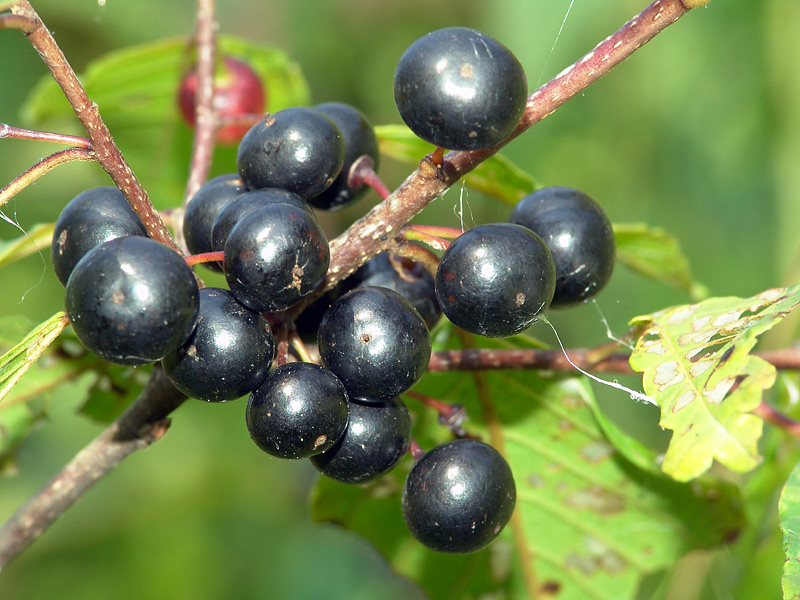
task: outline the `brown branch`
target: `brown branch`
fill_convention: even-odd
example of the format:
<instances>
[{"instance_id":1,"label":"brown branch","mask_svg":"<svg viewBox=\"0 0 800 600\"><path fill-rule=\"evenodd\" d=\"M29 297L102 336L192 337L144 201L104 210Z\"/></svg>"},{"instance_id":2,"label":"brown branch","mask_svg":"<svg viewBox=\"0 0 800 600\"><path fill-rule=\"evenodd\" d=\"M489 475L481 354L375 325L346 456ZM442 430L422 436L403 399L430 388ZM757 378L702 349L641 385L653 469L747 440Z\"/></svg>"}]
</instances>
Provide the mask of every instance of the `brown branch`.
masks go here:
<instances>
[{"instance_id":1,"label":"brown branch","mask_svg":"<svg viewBox=\"0 0 800 600\"><path fill-rule=\"evenodd\" d=\"M765 421L776 426L794 437L800 438L800 422L796 421L785 415L766 403L762 402L752 413L760 417Z\"/></svg>"},{"instance_id":2,"label":"brown branch","mask_svg":"<svg viewBox=\"0 0 800 600\"><path fill-rule=\"evenodd\" d=\"M431 201L440 196L461 177L472 170L506 144L549 115L569 99L581 92L691 9L680 0L657 0L578 61L529 96L521 123L510 137L502 143L489 149L467 152L451 152L446 154L440 169L428 159L423 159L418 169L392 194L330 243L331 261L328 274L320 293L330 289L374 255L389 248L393 239L407 222L425 208Z\"/></svg>"},{"instance_id":3,"label":"brown branch","mask_svg":"<svg viewBox=\"0 0 800 600\"><path fill-rule=\"evenodd\" d=\"M0 190L0 206L2 206L33 182L57 166L74 161L93 161L97 160L96 154L92 151L82 148L68 148L55 153L41 160L18 176Z\"/></svg>"},{"instance_id":4,"label":"brown branch","mask_svg":"<svg viewBox=\"0 0 800 600\"><path fill-rule=\"evenodd\" d=\"M35 540L62 514L98 481L129 455L159 440L166 432L170 422L165 418L184 401L185 397L172 386L160 368L156 367L150 380L138 398L123 415L80 452L52 479L25 504L16 511L0 529L0 571Z\"/></svg>"},{"instance_id":5,"label":"brown branch","mask_svg":"<svg viewBox=\"0 0 800 600\"><path fill-rule=\"evenodd\" d=\"M184 205L188 202L206 180L210 171L215 139L215 118L213 106L215 57L216 49L216 22L213 0L197 0L197 24L195 42L197 53L196 68L198 83L195 99L195 121L193 145L190 172L184 199Z\"/></svg>"},{"instance_id":6,"label":"brown branch","mask_svg":"<svg viewBox=\"0 0 800 600\"><path fill-rule=\"evenodd\" d=\"M181 253L137 178L114 142L108 129L101 117L97 105L92 102L54 39L28 0L20 0L17 4L11 7L12 15L1 15L0 19L13 16L29 24L25 28L19 27L26 35L59 86L86 130L99 163L123 193L142 222L151 237L163 243L177 252Z\"/></svg>"},{"instance_id":7,"label":"brown branch","mask_svg":"<svg viewBox=\"0 0 800 600\"><path fill-rule=\"evenodd\" d=\"M52 142L80 148L87 150L91 150L91 142L89 139L77 136L32 130L15 127L4 123L0 123L0 138L24 139L29 140Z\"/></svg>"}]
</instances>

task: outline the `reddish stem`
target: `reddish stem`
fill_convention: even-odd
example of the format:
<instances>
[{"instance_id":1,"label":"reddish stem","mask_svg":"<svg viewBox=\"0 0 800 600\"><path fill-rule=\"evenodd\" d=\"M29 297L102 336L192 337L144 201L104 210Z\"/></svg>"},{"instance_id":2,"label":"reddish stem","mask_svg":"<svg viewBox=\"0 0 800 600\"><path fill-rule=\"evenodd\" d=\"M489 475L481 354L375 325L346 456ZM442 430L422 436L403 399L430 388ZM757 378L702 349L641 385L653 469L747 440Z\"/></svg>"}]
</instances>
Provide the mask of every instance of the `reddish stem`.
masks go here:
<instances>
[{"instance_id":1,"label":"reddish stem","mask_svg":"<svg viewBox=\"0 0 800 600\"><path fill-rule=\"evenodd\" d=\"M437 167L441 167L443 163L444 156L446 151L443 147L437 147L432 153L428 155L428 159L431 163Z\"/></svg>"},{"instance_id":2,"label":"reddish stem","mask_svg":"<svg viewBox=\"0 0 800 600\"><path fill-rule=\"evenodd\" d=\"M199 264L213 262L223 262L224 258L224 251L216 251L212 252L202 253L184 257L187 265L192 266Z\"/></svg>"},{"instance_id":3,"label":"reddish stem","mask_svg":"<svg viewBox=\"0 0 800 600\"><path fill-rule=\"evenodd\" d=\"M418 461L425 455L425 451L421 449L421 448L418 444L414 438L411 438L409 445L409 453L413 456L414 461Z\"/></svg>"},{"instance_id":4,"label":"reddish stem","mask_svg":"<svg viewBox=\"0 0 800 600\"><path fill-rule=\"evenodd\" d=\"M87 150L91 150L91 142L88 138L50 132L45 132L14 127L4 123L0 123L0 138L24 139L57 143L80 148Z\"/></svg>"},{"instance_id":5,"label":"reddish stem","mask_svg":"<svg viewBox=\"0 0 800 600\"><path fill-rule=\"evenodd\" d=\"M391 193L374 170L374 161L369 155L363 155L356 160L351 167L348 179L348 185L354 189L366 185L375 190L384 201Z\"/></svg>"},{"instance_id":6,"label":"reddish stem","mask_svg":"<svg viewBox=\"0 0 800 600\"><path fill-rule=\"evenodd\" d=\"M795 437L800 438L800 422L797 421L779 412L771 406L763 402L753 411L753 414L760 417L765 421L780 428L787 433Z\"/></svg>"},{"instance_id":7,"label":"reddish stem","mask_svg":"<svg viewBox=\"0 0 800 600\"><path fill-rule=\"evenodd\" d=\"M453 240L459 237L464 233L463 229L448 227L413 224L415 225L409 225L408 228L441 238Z\"/></svg>"}]
</instances>

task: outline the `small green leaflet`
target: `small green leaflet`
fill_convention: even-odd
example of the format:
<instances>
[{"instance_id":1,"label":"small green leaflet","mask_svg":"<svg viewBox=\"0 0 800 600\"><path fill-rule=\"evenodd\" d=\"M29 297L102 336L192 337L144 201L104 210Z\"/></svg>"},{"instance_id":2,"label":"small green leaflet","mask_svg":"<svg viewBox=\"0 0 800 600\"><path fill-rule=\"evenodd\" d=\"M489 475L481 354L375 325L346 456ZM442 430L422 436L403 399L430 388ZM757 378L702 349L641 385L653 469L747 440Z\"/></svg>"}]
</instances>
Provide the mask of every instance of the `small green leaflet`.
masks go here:
<instances>
[{"instance_id":1,"label":"small green leaflet","mask_svg":"<svg viewBox=\"0 0 800 600\"><path fill-rule=\"evenodd\" d=\"M618 260L639 274L687 292L693 300L698 301L708 296L708 288L693 280L687 259L683 253L677 240L663 229L642 224L614 224L614 229Z\"/></svg>"},{"instance_id":2,"label":"small green leaflet","mask_svg":"<svg viewBox=\"0 0 800 600\"><path fill-rule=\"evenodd\" d=\"M541 187L532 178L506 158L495 154L465 176L466 185L513 206L526 195ZM434 146L422 140L403 125L384 125L375 127L381 155L414 166L418 165L422 158L434 150Z\"/></svg>"},{"instance_id":3,"label":"small green leaflet","mask_svg":"<svg viewBox=\"0 0 800 600\"><path fill-rule=\"evenodd\" d=\"M791 288L768 290L752 298L713 298L697 304L680 306L633 319L632 324L641 327L643 331L630 358L631 368L643 373L644 391L655 399L661 410L661 426L674 432L662 465L663 471L680 481L688 481L707 471L715 459L734 471L746 472L755 468L760 462L757 445L762 433L763 421L750 413L761 403L762 391L774 385L776 369L761 358L749 354L759 335L772 327L800 303L800 284Z\"/></svg>"},{"instance_id":4,"label":"small green leaflet","mask_svg":"<svg viewBox=\"0 0 800 600\"><path fill-rule=\"evenodd\" d=\"M36 327L18 344L12 348L0 358L0 406L2 406L2 400L45 350L58 336L66 327L68 320L65 313L62 311L57 313Z\"/></svg>"},{"instance_id":5,"label":"small green leaflet","mask_svg":"<svg viewBox=\"0 0 800 600\"><path fill-rule=\"evenodd\" d=\"M643 578L670 569L677 559L691 549L714 546L737 532L744 523L736 487L705 478L690 485L678 483L658 472L641 470L622 456L603 433L589 407L592 391L584 377L542 376L532 371L485 371L486 388L480 393L473 375L464 372L428 373L414 390L441 400L464 405L470 418L463 424L467 432L488 441L490 423L495 447L502 446L514 473L518 492L515 519L488 548L474 554L452 555L430 552L413 539L403 524L399 497L412 460L408 457L389 475L369 485L350 486L321 477L311 497L314 519L336 523L367 537L398 572L414 580L431 599L553 597L563 600L633 600ZM451 438L436 421L436 415L411 398L405 402L415 415L414 436L424 450ZM529 348L535 345L524 337L507 340L481 340L481 347ZM442 328L437 336L436 350L456 347L448 337L448 328Z\"/></svg>"},{"instance_id":6,"label":"small green leaflet","mask_svg":"<svg viewBox=\"0 0 800 600\"><path fill-rule=\"evenodd\" d=\"M0 240L0 267L12 263L38 251L48 252L50 246L54 229L54 223L48 223L46 224L37 224L29 231L26 234L7 241Z\"/></svg>"},{"instance_id":7,"label":"small green leaflet","mask_svg":"<svg viewBox=\"0 0 800 600\"><path fill-rule=\"evenodd\" d=\"M785 558L782 582L784 600L792 600L800 597L800 462L793 470L788 479L782 492L779 503L780 525L783 535L783 542Z\"/></svg>"}]
</instances>

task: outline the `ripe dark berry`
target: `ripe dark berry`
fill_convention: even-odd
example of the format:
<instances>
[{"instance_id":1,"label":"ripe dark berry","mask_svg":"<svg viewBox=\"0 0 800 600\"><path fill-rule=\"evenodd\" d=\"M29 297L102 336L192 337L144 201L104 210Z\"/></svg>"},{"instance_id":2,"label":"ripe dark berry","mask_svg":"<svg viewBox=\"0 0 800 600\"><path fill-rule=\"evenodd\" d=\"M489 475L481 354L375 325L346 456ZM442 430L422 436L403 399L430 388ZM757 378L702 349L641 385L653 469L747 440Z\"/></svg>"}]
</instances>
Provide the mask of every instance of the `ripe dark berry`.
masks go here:
<instances>
[{"instance_id":1,"label":"ripe dark berry","mask_svg":"<svg viewBox=\"0 0 800 600\"><path fill-rule=\"evenodd\" d=\"M226 174L211 179L198 190L187 205L183 221L183 232L187 247L191 254L207 253L213 251L211 240L213 223L225 206L247 190L237 174ZM222 270L218 263L203 263L206 267L216 270Z\"/></svg>"},{"instance_id":2,"label":"ripe dark berry","mask_svg":"<svg viewBox=\"0 0 800 600\"><path fill-rule=\"evenodd\" d=\"M322 282L329 266L330 254L328 243L316 219L309 211L285 203L276 203L258 209L244 216L232 229L225 244L224 255L224 273L230 289L238 301L256 312L277 311L287 308L315 290Z\"/></svg>"},{"instance_id":3,"label":"ripe dark berry","mask_svg":"<svg viewBox=\"0 0 800 600\"><path fill-rule=\"evenodd\" d=\"M421 138L438 146L453 150L475 150L496 145L509 136L519 123L525 108L527 96L527 81L523 68L510 50L489 36L469 28L453 27L432 32L414 42L401 57L394 76L394 97L401 117L413 132Z\"/></svg>"},{"instance_id":4,"label":"ripe dark berry","mask_svg":"<svg viewBox=\"0 0 800 600\"><path fill-rule=\"evenodd\" d=\"M214 88L213 107L218 117L222 118L263 113L265 105L264 87L260 78L246 62L232 57L225 57L222 70L214 78ZM178 101L183 117L189 125L193 126L195 121L195 100L198 84L196 71L191 71L183 80L179 89ZM248 130L249 126L237 125L226 125L217 130L216 139L218 143L229 145L239 142Z\"/></svg>"},{"instance_id":5,"label":"ripe dark berry","mask_svg":"<svg viewBox=\"0 0 800 600\"><path fill-rule=\"evenodd\" d=\"M590 197L582 191L568 187L547 187L539 190L523 198L512 211L509 221L529 228L540 236L551 251L556 268L556 284L552 307L566 307L583 303L600 291L610 279L615 262L615 240L612 225L602 208Z\"/></svg>"},{"instance_id":6,"label":"ripe dark berry","mask_svg":"<svg viewBox=\"0 0 800 600\"><path fill-rule=\"evenodd\" d=\"M66 311L77 337L91 352L111 362L124 365L141 365L157 361L183 344L194 329L199 309L199 293L194 275L181 256L158 242L144 237L130 236L111 240L90 251L76 265L66 285Z\"/></svg>"},{"instance_id":7,"label":"ripe dark berry","mask_svg":"<svg viewBox=\"0 0 800 600\"><path fill-rule=\"evenodd\" d=\"M181 347L165 356L161 362L165 372L175 387L188 396L203 400L217 402L231 400L248 394L261 383L270 370L273 354L273 337L268 321L240 304L227 289L205 288L200 291L197 325L189 338Z\"/></svg>"},{"instance_id":8,"label":"ripe dark berry","mask_svg":"<svg viewBox=\"0 0 800 600\"><path fill-rule=\"evenodd\" d=\"M345 157L341 172L331 186L319 195L313 198L309 199L309 203L316 208L327 210L335 210L343 207L357 200L369 189L363 185L357 188L351 187L348 182L350 170L356 160L365 154L373 160L373 169L377 172L380 157L377 138L371 124L362 113L350 105L339 103L326 103L313 107L332 119L339 129L343 137L345 145Z\"/></svg>"},{"instance_id":9,"label":"ripe dark berry","mask_svg":"<svg viewBox=\"0 0 800 600\"><path fill-rule=\"evenodd\" d=\"M460 439L439 446L427 453L415 464L407 478L402 495L402 508L404 519L414 537L427 547L440 552L467 553L479 550L493 541L510 519L515 506L516 490L511 469L500 453L485 443L471 439Z\"/></svg>"},{"instance_id":10,"label":"ripe dark berry","mask_svg":"<svg viewBox=\"0 0 800 600\"><path fill-rule=\"evenodd\" d=\"M309 457L331 448L343 436L348 420L348 406L347 395L343 386L333 373L312 363L288 363L274 369L251 395L246 408L246 423L252 439L264 451L274 456L293 459Z\"/></svg>"},{"instance_id":11,"label":"ripe dark berry","mask_svg":"<svg viewBox=\"0 0 800 600\"><path fill-rule=\"evenodd\" d=\"M210 237L210 243L212 251L223 251L229 234L235 225L246 215L261 207L278 203L290 204L313 214L312 210L306 201L295 194L279 188L266 188L243 193L230 201L227 205L220 210L213 222Z\"/></svg>"},{"instance_id":12,"label":"ripe dark berry","mask_svg":"<svg viewBox=\"0 0 800 600\"><path fill-rule=\"evenodd\" d=\"M347 279L347 283L354 287L376 286L389 288L397 292L412 304L429 327L433 328L441 317L441 310L436 299L434 280L426 268L421 265L396 256L392 257L387 253L380 253L368 261L351 276Z\"/></svg>"},{"instance_id":13,"label":"ripe dark berry","mask_svg":"<svg viewBox=\"0 0 800 600\"><path fill-rule=\"evenodd\" d=\"M367 287L356 289L339 298L326 312L319 326L318 343L322 360L343 382L351 398L377 402L389 400L410 389L423 375L430 359L431 343L427 326L412 305L396 292L387 288Z\"/></svg>"},{"instance_id":14,"label":"ripe dark berry","mask_svg":"<svg viewBox=\"0 0 800 600\"><path fill-rule=\"evenodd\" d=\"M250 129L240 143L237 153L237 170L248 188L276 187L288 190L306 199L317 196L330 186L341 171L345 154L345 145L340 131L329 117L311 108L295 107L285 109L267 117Z\"/></svg>"},{"instance_id":15,"label":"ripe dark berry","mask_svg":"<svg viewBox=\"0 0 800 600\"><path fill-rule=\"evenodd\" d=\"M107 186L90 189L79 194L66 205L56 222L52 240L51 253L54 270L60 282L65 285L73 269L80 259L90 250L109 240L129 235L146 236L147 232L138 217L133 211L119 188Z\"/></svg>"},{"instance_id":16,"label":"ripe dark berry","mask_svg":"<svg viewBox=\"0 0 800 600\"><path fill-rule=\"evenodd\" d=\"M469 332L489 337L507 337L518 333L530 326L546 311L552 299L555 287L555 269L552 257L544 242L531 230L519 225L504 223L479 225L465 232L455 240L442 255L436 277L436 295L442 310L451 322Z\"/></svg>"},{"instance_id":17,"label":"ripe dark berry","mask_svg":"<svg viewBox=\"0 0 800 600\"><path fill-rule=\"evenodd\" d=\"M397 398L383 403L367 403L355 400L350 401L349 422L343 436L331 449L310 458L312 463L322 474L344 483L359 484L374 480L391 471L400 461L408 449L411 433L411 420L405 405Z\"/></svg>"}]
</instances>

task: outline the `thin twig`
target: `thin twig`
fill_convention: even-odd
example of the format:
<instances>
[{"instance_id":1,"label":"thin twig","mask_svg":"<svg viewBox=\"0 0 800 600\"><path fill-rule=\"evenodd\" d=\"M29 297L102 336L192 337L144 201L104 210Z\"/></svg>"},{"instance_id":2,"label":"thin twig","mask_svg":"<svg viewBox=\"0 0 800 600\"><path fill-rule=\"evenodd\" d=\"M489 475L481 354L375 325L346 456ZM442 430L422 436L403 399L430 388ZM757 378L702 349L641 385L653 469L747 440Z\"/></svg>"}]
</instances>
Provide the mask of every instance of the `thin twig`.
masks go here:
<instances>
[{"instance_id":1,"label":"thin twig","mask_svg":"<svg viewBox=\"0 0 800 600\"><path fill-rule=\"evenodd\" d=\"M752 412L757 416L761 417L765 421L778 427L789 434L800 439L800 422L797 421L778 411L773 407L763 402Z\"/></svg>"},{"instance_id":2,"label":"thin twig","mask_svg":"<svg viewBox=\"0 0 800 600\"><path fill-rule=\"evenodd\" d=\"M89 150L91 149L91 141L87 138L51 132L45 132L15 127L4 123L0 123L0 138L5 138L22 139L57 143Z\"/></svg>"},{"instance_id":3,"label":"thin twig","mask_svg":"<svg viewBox=\"0 0 800 600\"><path fill-rule=\"evenodd\" d=\"M25 504L12 515L0 529L0 572L16 556L26 548L90 488L124 459L137 450L145 448L162 437L170 424L166 417L183 402L185 397L172 386L160 368L156 368L147 385L137 399L122 416L75 456L65 467Z\"/></svg>"},{"instance_id":4,"label":"thin twig","mask_svg":"<svg viewBox=\"0 0 800 600\"><path fill-rule=\"evenodd\" d=\"M74 161L93 161L97 160L96 154L92 151L82 148L67 148L51 155L41 160L18 176L0 190L0 206L2 206L33 182L57 166Z\"/></svg>"},{"instance_id":5,"label":"thin twig","mask_svg":"<svg viewBox=\"0 0 800 600\"><path fill-rule=\"evenodd\" d=\"M109 175L116 186L121 190L144 225L150 237L159 241L176 251L182 253L180 249L174 242L169 232L147 196L138 179L122 155L100 115L97 105L91 101L70 65L49 31L31 5L28 0L20 0L12 9L15 15L26 19L33 25L29 28L23 29L30 42L37 51L56 82L60 86L76 115L85 128L99 163Z\"/></svg>"}]
</instances>

